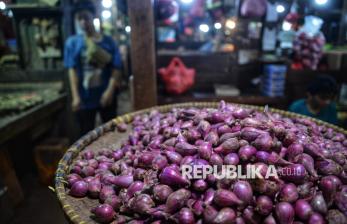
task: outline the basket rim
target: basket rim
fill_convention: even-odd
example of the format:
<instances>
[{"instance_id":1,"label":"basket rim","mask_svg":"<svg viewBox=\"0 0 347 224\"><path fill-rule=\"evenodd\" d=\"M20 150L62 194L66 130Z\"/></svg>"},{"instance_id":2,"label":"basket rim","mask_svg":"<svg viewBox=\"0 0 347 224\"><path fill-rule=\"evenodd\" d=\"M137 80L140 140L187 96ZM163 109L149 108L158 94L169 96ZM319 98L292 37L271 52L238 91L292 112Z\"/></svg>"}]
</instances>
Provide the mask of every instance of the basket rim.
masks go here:
<instances>
[{"instance_id":1,"label":"basket rim","mask_svg":"<svg viewBox=\"0 0 347 224\"><path fill-rule=\"evenodd\" d=\"M89 132L83 136L68 148L61 160L59 161L55 176L55 191L58 199L65 214L69 219L70 222L76 224L85 224L89 222L83 220L80 216L67 201L66 198L67 193L65 189L65 178L70 164L78 155L86 146L95 141L105 133L112 131L118 124L125 123L130 123L135 116L147 113L153 110L157 110L161 112L167 112L173 108L179 108L196 107L200 108L204 107L211 108L217 108L220 102L187 102L185 103L171 104L156 106L124 114L119 116L100 126ZM347 131L340 127L314 118L299 114L274 108L267 107L270 112L277 113L289 118L305 118L310 120L319 125L323 125L343 134L347 136ZM244 108L253 109L263 112L266 106L259 106L244 104L239 104L225 101L228 103Z\"/></svg>"}]
</instances>

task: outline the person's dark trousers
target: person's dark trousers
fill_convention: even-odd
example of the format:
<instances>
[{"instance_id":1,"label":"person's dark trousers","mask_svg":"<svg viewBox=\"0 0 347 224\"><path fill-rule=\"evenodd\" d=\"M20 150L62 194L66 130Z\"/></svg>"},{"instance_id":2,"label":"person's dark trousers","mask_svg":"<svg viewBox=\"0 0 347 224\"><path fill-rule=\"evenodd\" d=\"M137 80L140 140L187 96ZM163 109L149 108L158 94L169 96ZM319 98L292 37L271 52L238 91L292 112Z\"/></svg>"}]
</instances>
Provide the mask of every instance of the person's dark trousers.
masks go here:
<instances>
[{"instance_id":1,"label":"person's dark trousers","mask_svg":"<svg viewBox=\"0 0 347 224\"><path fill-rule=\"evenodd\" d=\"M112 105L104 108L86 109L82 109L76 112L76 119L78 123L80 130L80 136L84 135L95 128L95 124L96 114L99 113L101 118L102 122L105 123L112 119L116 117L117 111L117 104L115 103Z\"/></svg>"}]
</instances>

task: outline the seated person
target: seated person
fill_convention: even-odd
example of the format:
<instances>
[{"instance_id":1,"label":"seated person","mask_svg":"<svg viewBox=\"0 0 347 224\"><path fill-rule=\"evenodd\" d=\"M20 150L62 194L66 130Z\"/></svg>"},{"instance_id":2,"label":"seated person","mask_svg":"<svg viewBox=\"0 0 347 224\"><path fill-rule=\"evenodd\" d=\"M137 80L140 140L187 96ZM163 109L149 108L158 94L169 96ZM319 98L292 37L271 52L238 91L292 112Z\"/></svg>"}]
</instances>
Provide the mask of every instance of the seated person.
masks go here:
<instances>
[{"instance_id":1,"label":"seated person","mask_svg":"<svg viewBox=\"0 0 347 224\"><path fill-rule=\"evenodd\" d=\"M289 111L305 115L328 122L337 125L337 114L336 105L334 101L337 94L338 88L335 80L331 77L326 75L322 75L317 77L312 83L310 83L307 89L307 99L301 99L296 101L290 106Z\"/></svg>"}]
</instances>

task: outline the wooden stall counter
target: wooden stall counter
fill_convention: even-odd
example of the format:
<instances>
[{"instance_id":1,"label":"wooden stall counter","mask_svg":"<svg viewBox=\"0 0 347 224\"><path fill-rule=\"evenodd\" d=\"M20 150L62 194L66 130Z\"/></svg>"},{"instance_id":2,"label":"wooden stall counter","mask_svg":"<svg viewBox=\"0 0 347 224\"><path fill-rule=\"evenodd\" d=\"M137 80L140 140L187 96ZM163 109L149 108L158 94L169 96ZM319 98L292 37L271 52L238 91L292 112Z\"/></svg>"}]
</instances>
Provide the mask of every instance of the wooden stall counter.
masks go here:
<instances>
[{"instance_id":1,"label":"wooden stall counter","mask_svg":"<svg viewBox=\"0 0 347 224\"><path fill-rule=\"evenodd\" d=\"M23 111L19 111L8 114L1 115L0 120L0 175L8 189L10 198L13 204L16 205L22 201L23 197L23 191L18 180L11 156L12 145L11 142L21 142L21 134L29 135L29 139L34 139L46 132L51 128L56 121L59 112L65 109L67 94L59 91L54 92L54 90L57 85L47 84L48 83L40 85L47 85L47 88L39 88L38 95L42 96L42 102ZM17 94L25 89L30 92L41 84L16 83L6 84L1 83L0 88L1 92L0 96L6 94ZM32 89L27 87L33 87Z\"/></svg>"}]
</instances>

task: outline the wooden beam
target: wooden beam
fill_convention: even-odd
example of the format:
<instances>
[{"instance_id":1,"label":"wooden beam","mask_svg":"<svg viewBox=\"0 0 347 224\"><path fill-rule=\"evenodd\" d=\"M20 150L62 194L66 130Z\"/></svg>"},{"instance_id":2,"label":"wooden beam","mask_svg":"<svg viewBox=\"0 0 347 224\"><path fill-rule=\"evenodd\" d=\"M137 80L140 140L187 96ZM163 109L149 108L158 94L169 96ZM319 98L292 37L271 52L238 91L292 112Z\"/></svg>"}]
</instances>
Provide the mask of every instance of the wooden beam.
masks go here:
<instances>
[{"instance_id":1,"label":"wooden beam","mask_svg":"<svg viewBox=\"0 0 347 224\"><path fill-rule=\"evenodd\" d=\"M347 1L343 1L343 6L341 10L341 16L339 30L338 44L340 44L342 45L346 43L347 29L347 23L346 19L347 13Z\"/></svg>"},{"instance_id":2,"label":"wooden beam","mask_svg":"<svg viewBox=\"0 0 347 224\"><path fill-rule=\"evenodd\" d=\"M131 29L131 57L133 81L133 98L134 100L133 105L135 110L141 109L157 105L157 89L156 72L155 49L154 21L153 0L133 0L127 1L128 5L128 11Z\"/></svg>"}]
</instances>

